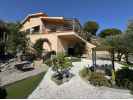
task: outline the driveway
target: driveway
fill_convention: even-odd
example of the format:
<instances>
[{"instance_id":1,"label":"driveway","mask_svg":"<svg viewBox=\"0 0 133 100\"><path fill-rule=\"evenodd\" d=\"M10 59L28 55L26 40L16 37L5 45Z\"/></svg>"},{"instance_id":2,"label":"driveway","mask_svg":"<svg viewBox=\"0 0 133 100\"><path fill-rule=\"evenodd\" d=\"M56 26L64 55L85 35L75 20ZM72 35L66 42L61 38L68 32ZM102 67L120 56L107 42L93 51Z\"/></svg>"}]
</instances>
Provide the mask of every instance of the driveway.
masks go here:
<instances>
[{"instance_id":1,"label":"driveway","mask_svg":"<svg viewBox=\"0 0 133 100\"><path fill-rule=\"evenodd\" d=\"M111 99L116 98L118 99L123 98L127 99L128 98L133 98L133 95L130 94L128 90L115 89L106 87L95 87L86 82L81 79L78 73L79 73L79 69L80 71L84 66L88 66L89 65L87 64L92 62L89 60L84 60L80 62L74 62L73 64L74 66L71 71L72 71L75 76L68 82L65 83L59 86L57 85L52 81L51 80L51 76L53 73L51 69L48 70L48 71L41 82L39 86L33 92L29 97L31 99L63 99L85 99L98 98L96 99L105 98L109 98Z\"/></svg>"}]
</instances>

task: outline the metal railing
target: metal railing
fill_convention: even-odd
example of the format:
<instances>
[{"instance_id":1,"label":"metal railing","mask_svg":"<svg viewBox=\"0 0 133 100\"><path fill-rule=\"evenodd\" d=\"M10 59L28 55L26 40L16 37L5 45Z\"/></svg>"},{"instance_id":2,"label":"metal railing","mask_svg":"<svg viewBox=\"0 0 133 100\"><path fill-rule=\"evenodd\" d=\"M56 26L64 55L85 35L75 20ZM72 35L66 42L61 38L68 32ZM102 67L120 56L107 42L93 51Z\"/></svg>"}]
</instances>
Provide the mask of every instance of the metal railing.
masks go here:
<instances>
[{"instance_id":1,"label":"metal railing","mask_svg":"<svg viewBox=\"0 0 133 100\"><path fill-rule=\"evenodd\" d=\"M43 33L45 29L45 32L50 33L56 33L67 32L72 31L79 35L81 37L85 39L87 38L85 37L83 32L82 29L82 28L78 20L76 19L64 19L64 23L52 23L54 24L50 23L47 23L47 24L44 22L45 25L41 26L46 28L41 28L43 29L42 31ZM33 32L35 33L30 33L33 34L39 34L39 32Z\"/></svg>"},{"instance_id":2,"label":"metal railing","mask_svg":"<svg viewBox=\"0 0 133 100\"><path fill-rule=\"evenodd\" d=\"M74 19L75 20L69 19L65 19L65 20L64 24L57 24L59 25L51 24L47 24L46 27L48 31L48 33L57 32L63 32L66 31L64 32L69 31L73 31L79 33L81 33L82 28L81 27L80 23L78 22Z\"/></svg>"}]
</instances>

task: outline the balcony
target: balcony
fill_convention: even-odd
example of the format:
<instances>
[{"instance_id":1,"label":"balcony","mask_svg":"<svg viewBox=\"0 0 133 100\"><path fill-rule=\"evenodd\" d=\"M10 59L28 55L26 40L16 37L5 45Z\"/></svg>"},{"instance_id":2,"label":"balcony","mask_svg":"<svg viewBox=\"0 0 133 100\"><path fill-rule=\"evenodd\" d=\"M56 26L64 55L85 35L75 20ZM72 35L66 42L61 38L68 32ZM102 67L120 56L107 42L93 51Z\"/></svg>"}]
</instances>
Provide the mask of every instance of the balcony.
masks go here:
<instances>
[{"instance_id":1,"label":"balcony","mask_svg":"<svg viewBox=\"0 0 133 100\"><path fill-rule=\"evenodd\" d=\"M56 33L61 34L66 34L66 35L70 33L76 34L83 38L82 29L80 24L78 20L76 19L49 19L43 18L42 20L43 24L42 25L33 27L29 29L27 29L27 32L32 33L29 35L33 34L31 35L36 35L38 34L39 36L39 33L50 34L58 34Z\"/></svg>"},{"instance_id":2,"label":"balcony","mask_svg":"<svg viewBox=\"0 0 133 100\"><path fill-rule=\"evenodd\" d=\"M56 20L50 20L52 19L48 20L45 20L44 22L45 28L45 32L48 33L61 33L70 32L74 32L79 35L81 35L82 31L81 25L80 24L78 20L74 19L66 19L60 20L62 19L58 20L60 19Z\"/></svg>"}]
</instances>

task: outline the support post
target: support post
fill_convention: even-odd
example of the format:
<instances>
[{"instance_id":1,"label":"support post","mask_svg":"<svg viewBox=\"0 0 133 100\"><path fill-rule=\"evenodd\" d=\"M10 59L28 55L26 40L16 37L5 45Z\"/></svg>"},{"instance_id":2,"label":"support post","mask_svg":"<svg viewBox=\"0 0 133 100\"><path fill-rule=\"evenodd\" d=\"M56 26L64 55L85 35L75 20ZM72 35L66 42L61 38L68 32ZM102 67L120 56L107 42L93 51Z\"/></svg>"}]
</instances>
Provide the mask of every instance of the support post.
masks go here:
<instances>
[{"instance_id":1,"label":"support post","mask_svg":"<svg viewBox=\"0 0 133 100\"><path fill-rule=\"evenodd\" d=\"M73 17L73 31L75 31L75 19Z\"/></svg>"},{"instance_id":2,"label":"support post","mask_svg":"<svg viewBox=\"0 0 133 100\"><path fill-rule=\"evenodd\" d=\"M95 71L96 63L96 51L94 47L92 50L92 63Z\"/></svg>"}]
</instances>

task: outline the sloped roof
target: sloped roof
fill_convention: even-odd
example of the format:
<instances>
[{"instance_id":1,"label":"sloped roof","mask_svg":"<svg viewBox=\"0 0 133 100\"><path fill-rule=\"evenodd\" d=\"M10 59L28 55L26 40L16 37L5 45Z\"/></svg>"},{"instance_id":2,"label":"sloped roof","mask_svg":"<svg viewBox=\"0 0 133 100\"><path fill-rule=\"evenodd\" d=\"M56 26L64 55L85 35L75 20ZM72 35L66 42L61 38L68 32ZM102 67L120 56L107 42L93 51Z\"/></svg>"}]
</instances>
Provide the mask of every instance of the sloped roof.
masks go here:
<instances>
[{"instance_id":1,"label":"sloped roof","mask_svg":"<svg viewBox=\"0 0 133 100\"><path fill-rule=\"evenodd\" d=\"M28 14L25 18L21 23L22 24L24 24L29 18L34 17L40 16L44 17L48 17L49 16L45 13L39 12L40 13Z\"/></svg>"},{"instance_id":2,"label":"sloped roof","mask_svg":"<svg viewBox=\"0 0 133 100\"><path fill-rule=\"evenodd\" d=\"M46 22L50 22L48 23L53 22L54 22L58 24L59 23L73 23L73 21L76 22L80 23L78 19L74 19L70 18L72 19L68 18L64 18L63 16L58 16L60 17L41 17L41 21L42 20Z\"/></svg>"}]
</instances>

